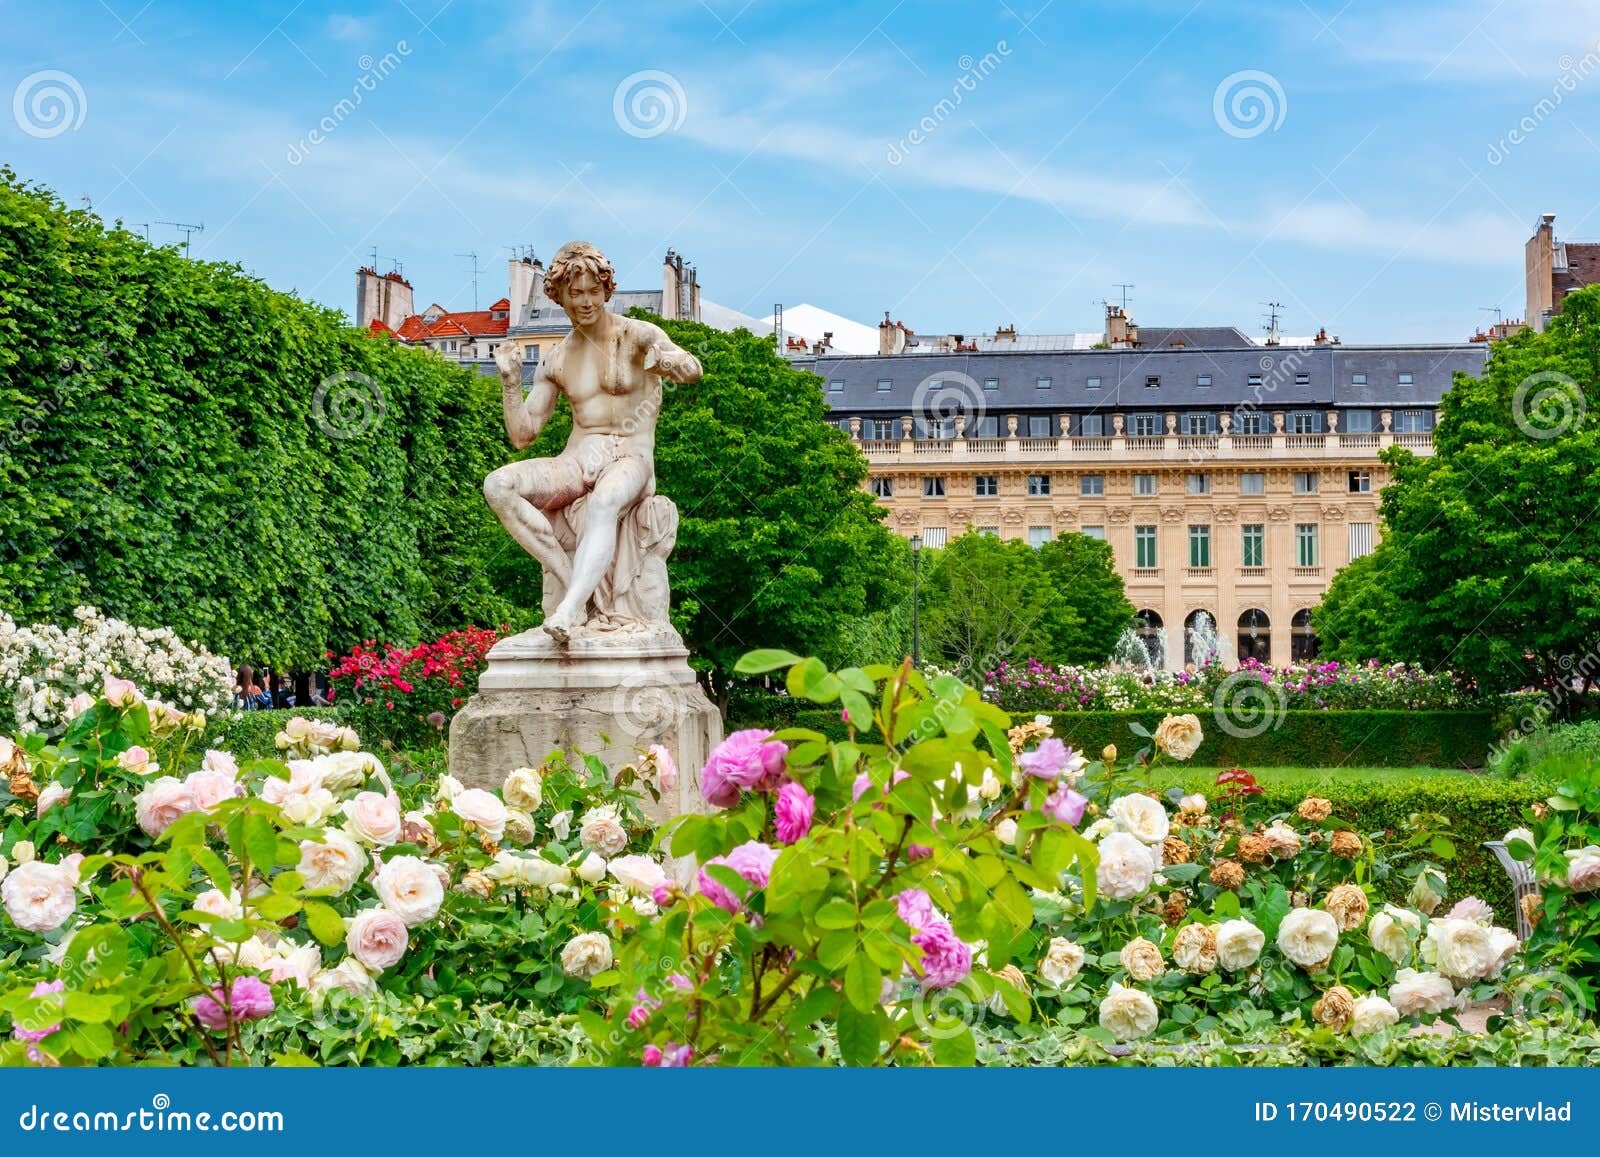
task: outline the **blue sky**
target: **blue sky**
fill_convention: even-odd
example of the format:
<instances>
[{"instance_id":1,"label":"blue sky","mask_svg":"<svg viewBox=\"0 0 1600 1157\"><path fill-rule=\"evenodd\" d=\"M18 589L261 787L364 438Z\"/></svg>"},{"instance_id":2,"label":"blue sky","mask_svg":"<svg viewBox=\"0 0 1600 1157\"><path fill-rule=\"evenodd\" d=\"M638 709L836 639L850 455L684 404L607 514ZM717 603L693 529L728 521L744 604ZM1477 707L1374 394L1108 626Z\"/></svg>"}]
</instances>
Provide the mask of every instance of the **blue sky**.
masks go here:
<instances>
[{"instance_id":1,"label":"blue sky","mask_svg":"<svg viewBox=\"0 0 1600 1157\"><path fill-rule=\"evenodd\" d=\"M12 94L12 116L0 116L0 158L69 200L176 241L168 221L204 222L194 255L237 262L272 285L350 311L357 264L401 260L421 305L472 306L468 251L480 255L480 305L504 294L508 245L529 245L546 257L572 236L592 239L611 254L626 288L655 288L668 244L698 264L704 296L760 317L776 302L812 302L871 324L887 309L919 332L973 332L1006 323L1034 333L1098 329L1100 301L1132 282L1133 316L1144 324L1262 324L1266 301L1282 301L1287 334L1327 329L1349 341L1458 340L1489 319L1482 306L1523 312L1522 244L1541 211L1555 212L1560 236L1600 238L1600 0L1426 0L1410 5L1329 0L1079 3L850 3L394 0L204 4L156 0L0 4L10 35L0 46L0 96ZM69 127L60 126L30 100L52 86L67 95Z\"/></svg>"}]
</instances>

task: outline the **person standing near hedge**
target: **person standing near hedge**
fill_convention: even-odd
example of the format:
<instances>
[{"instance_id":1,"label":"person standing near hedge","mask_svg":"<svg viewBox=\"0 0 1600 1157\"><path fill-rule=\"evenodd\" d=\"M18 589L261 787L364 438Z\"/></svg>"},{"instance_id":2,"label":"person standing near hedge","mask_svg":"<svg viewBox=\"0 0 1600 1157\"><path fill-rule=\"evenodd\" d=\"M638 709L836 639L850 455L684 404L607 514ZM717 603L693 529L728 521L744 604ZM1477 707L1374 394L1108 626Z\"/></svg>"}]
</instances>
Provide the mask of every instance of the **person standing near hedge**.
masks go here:
<instances>
[{"instance_id":1,"label":"person standing near hedge","mask_svg":"<svg viewBox=\"0 0 1600 1157\"><path fill-rule=\"evenodd\" d=\"M267 710L272 708L272 700L270 695L256 680L254 669L247 665L241 665L238 669L234 700L235 709L247 710Z\"/></svg>"}]
</instances>

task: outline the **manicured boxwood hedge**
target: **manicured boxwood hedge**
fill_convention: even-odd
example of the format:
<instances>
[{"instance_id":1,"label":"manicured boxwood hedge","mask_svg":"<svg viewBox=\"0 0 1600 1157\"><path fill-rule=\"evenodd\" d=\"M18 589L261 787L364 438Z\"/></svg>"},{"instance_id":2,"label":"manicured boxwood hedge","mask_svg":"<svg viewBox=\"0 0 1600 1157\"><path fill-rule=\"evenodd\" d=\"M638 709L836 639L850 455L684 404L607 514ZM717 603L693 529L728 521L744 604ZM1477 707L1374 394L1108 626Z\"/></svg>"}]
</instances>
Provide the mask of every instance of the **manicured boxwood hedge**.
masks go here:
<instances>
[{"instance_id":1,"label":"manicured boxwood hedge","mask_svg":"<svg viewBox=\"0 0 1600 1157\"><path fill-rule=\"evenodd\" d=\"M1482 767L1495 735L1490 711L1287 711L1278 727L1247 739L1223 732L1210 713L1200 715L1205 740L1191 762L1197 766L1224 767L1303 766ZM1166 713L1161 711L1060 713L1052 717L1056 734L1080 750L1097 753L1109 743L1130 754L1144 743L1129 728L1136 722L1152 733ZM836 710L794 711L791 722L746 723L776 728L788 724L813 729L843 739L846 730Z\"/></svg>"},{"instance_id":2,"label":"manicured boxwood hedge","mask_svg":"<svg viewBox=\"0 0 1600 1157\"><path fill-rule=\"evenodd\" d=\"M343 722L340 709L332 707L306 707L292 709L239 712L213 721L206 731L206 742L209 747L219 747L230 752L239 760L270 757L276 755L275 738L291 717L300 716L309 719L335 719Z\"/></svg>"}]
</instances>

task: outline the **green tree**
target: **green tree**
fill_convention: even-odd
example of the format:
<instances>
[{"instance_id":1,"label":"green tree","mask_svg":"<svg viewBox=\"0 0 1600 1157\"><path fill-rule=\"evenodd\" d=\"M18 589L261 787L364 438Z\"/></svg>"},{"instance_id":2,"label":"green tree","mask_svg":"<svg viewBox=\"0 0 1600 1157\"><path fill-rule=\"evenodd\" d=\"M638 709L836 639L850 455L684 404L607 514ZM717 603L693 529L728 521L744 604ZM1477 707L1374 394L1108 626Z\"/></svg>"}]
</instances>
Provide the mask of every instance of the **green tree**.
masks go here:
<instances>
[{"instance_id":1,"label":"green tree","mask_svg":"<svg viewBox=\"0 0 1600 1157\"><path fill-rule=\"evenodd\" d=\"M1385 540L1372 557L1337 574L1315 620L1331 654L1340 658L1388 657L1465 671L1490 690L1534 685L1550 691L1566 715L1577 711L1600 666L1600 359L1600 293L1600 286L1570 296L1542 334L1526 331L1496 346L1481 378L1459 374L1442 403L1433 456L1421 459L1398 447L1384 453L1394 475L1380 500Z\"/></svg>"},{"instance_id":2,"label":"green tree","mask_svg":"<svg viewBox=\"0 0 1600 1157\"><path fill-rule=\"evenodd\" d=\"M1050 660L1054 654L1052 632L1073 615L1070 609L1056 601L1044 575L1038 552L1021 540L1004 540L992 535L966 532L925 562L922 609L924 659L954 669L968 679L979 679L1003 659L1026 657Z\"/></svg>"},{"instance_id":3,"label":"green tree","mask_svg":"<svg viewBox=\"0 0 1600 1157\"><path fill-rule=\"evenodd\" d=\"M1125 596L1123 580L1117 571L1113 551L1109 543L1080 533L1063 533L1040 548L1039 557L1043 575L1054 597L1048 617L1053 658L1055 662L1096 666L1109 660L1120 634L1132 623L1135 609Z\"/></svg>"}]
</instances>

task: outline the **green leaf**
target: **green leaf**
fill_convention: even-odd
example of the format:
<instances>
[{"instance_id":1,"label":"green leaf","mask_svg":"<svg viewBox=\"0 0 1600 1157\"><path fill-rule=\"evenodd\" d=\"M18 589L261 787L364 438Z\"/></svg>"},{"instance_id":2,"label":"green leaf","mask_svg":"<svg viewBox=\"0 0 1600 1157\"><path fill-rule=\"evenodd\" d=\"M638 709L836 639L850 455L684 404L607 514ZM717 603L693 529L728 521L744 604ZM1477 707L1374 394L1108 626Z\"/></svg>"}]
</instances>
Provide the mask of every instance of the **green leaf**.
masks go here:
<instances>
[{"instance_id":1,"label":"green leaf","mask_svg":"<svg viewBox=\"0 0 1600 1157\"><path fill-rule=\"evenodd\" d=\"M261 815L250 814L243 817L243 842L251 863L264 872L277 862L277 830L270 820Z\"/></svg>"},{"instance_id":2,"label":"green leaf","mask_svg":"<svg viewBox=\"0 0 1600 1157\"><path fill-rule=\"evenodd\" d=\"M832 898L816 913L815 921L818 926L827 929L839 929L854 928L857 923L857 912L853 904L842 898Z\"/></svg>"},{"instance_id":3,"label":"green leaf","mask_svg":"<svg viewBox=\"0 0 1600 1157\"><path fill-rule=\"evenodd\" d=\"M116 1013L119 1002L115 997L78 990L74 990L66 992L65 1014L74 1021L93 1023L103 1023L111 1020Z\"/></svg>"},{"instance_id":4,"label":"green leaf","mask_svg":"<svg viewBox=\"0 0 1600 1157\"><path fill-rule=\"evenodd\" d=\"M837 1032L841 1058L850 1066L865 1066L874 1064L878 1058L880 1039L880 1023L876 1004L871 1012L861 1012L848 1002L840 1006L837 1023Z\"/></svg>"},{"instance_id":5,"label":"green leaf","mask_svg":"<svg viewBox=\"0 0 1600 1157\"><path fill-rule=\"evenodd\" d=\"M311 933L321 943L331 946L343 943L346 933L343 920L332 906L320 901L310 900L305 903L304 912Z\"/></svg>"},{"instance_id":6,"label":"green leaf","mask_svg":"<svg viewBox=\"0 0 1600 1157\"><path fill-rule=\"evenodd\" d=\"M735 673L745 675L759 675L778 669L790 667L801 661L800 657L784 650L776 649L759 649L747 653L738 659L734 666Z\"/></svg>"},{"instance_id":7,"label":"green leaf","mask_svg":"<svg viewBox=\"0 0 1600 1157\"><path fill-rule=\"evenodd\" d=\"M972 1067L976 1065L976 1045L970 1027L958 1020L948 1025L936 1025L930 1032L932 1038L932 1053L937 1064L943 1067Z\"/></svg>"},{"instance_id":8,"label":"green leaf","mask_svg":"<svg viewBox=\"0 0 1600 1157\"><path fill-rule=\"evenodd\" d=\"M851 1005L864 1013L877 1008L881 992L882 972L866 952L859 952L850 959L846 969L844 991Z\"/></svg>"}]
</instances>

